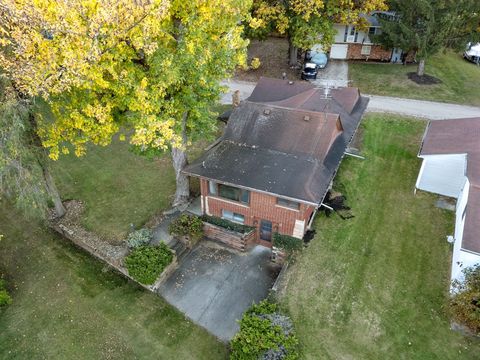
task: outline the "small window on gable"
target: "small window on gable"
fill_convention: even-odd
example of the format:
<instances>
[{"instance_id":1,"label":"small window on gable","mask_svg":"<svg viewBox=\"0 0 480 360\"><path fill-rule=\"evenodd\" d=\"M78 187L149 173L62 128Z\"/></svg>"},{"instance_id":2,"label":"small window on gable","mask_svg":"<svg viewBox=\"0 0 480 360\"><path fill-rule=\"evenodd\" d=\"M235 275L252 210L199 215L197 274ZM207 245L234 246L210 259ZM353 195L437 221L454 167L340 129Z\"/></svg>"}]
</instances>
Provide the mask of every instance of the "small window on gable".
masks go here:
<instances>
[{"instance_id":1,"label":"small window on gable","mask_svg":"<svg viewBox=\"0 0 480 360\"><path fill-rule=\"evenodd\" d=\"M368 33L370 35L375 35L376 33L376 29L378 28L374 27L370 27Z\"/></svg>"},{"instance_id":2,"label":"small window on gable","mask_svg":"<svg viewBox=\"0 0 480 360\"><path fill-rule=\"evenodd\" d=\"M240 214L230 211L226 210L222 210L222 218L232 221L237 223L244 224L244 215Z\"/></svg>"},{"instance_id":3,"label":"small window on gable","mask_svg":"<svg viewBox=\"0 0 480 360\"><path fill-rule=\"evenodd\" d=\"M277 198L277 205L290 208L295 210L299 210L300 206L300 203L293 201L281 198Z\"/></svg>"},{"instance_id":4,"label":"small window on gable","mask_svg":"<svg viewBox=\"0 0 480 360\"><path fill-rule=\"evenodd\" d=\"M217 184L215 182L211 181L208 182L209 188L209 194L213 195L217 195Z\"/></svg>"}]
</instances>

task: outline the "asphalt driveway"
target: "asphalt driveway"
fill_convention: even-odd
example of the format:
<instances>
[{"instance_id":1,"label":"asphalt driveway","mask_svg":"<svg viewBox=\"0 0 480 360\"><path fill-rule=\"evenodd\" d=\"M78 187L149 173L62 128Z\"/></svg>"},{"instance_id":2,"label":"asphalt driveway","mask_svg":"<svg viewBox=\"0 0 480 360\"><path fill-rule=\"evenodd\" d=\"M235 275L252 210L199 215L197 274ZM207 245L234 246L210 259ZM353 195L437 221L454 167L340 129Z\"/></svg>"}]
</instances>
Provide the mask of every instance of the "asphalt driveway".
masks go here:
<instances>
[{"instance_id":1,"label":"asphalt driveway","mask_svg":"<svg viewBox=\"0 0 480 360\"><path fill-rule=\"evenodd\" d=\"M239 329L237 321L248 307L254 302L258 302L266 297L276 278L280 269L276 266L272 266L269 259L271 250L262 246L256 246L247 253L235 253L208 241L203 241L187 255L177 269L158 290L164 298L196 323L202 326L220 339L226 341L231 339Z\"/></svg>"}]
</instances>

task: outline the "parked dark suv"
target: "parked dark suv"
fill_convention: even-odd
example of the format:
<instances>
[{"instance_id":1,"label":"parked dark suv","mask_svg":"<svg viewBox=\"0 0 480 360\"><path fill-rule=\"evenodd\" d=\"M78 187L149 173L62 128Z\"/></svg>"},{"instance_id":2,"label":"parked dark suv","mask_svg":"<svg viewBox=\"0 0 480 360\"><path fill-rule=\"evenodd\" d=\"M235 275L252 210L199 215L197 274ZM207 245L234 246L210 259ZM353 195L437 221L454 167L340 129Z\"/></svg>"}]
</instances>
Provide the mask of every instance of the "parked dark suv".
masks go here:
<instances>
[{"instance_id":1,"label":"parked dark suv","mask_svg":"<svg viewBox=\"0 0 480 360\"><path fill-rule=\"evenodd\" d=\"M304 80L313 80L317 79L317 73L318 73L316 64L308 62L304 65L301 75L301 79Z\"/></svg>"}]
</instances>

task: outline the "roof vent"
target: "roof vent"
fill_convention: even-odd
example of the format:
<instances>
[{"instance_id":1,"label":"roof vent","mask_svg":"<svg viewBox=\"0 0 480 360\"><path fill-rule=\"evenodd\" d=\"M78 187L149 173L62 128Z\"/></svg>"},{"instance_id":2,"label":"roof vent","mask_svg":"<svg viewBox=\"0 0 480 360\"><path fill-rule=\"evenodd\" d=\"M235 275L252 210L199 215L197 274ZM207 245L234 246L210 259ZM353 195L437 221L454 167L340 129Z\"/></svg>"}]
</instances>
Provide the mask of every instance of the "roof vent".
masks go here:
<instances>
[{"instance_id":1,"label":"roof vent","mask_svg":"<svg viewBox=\"0 0 480 360\"><path fill-rule=\"evenodd\" d=\"M270 109L265 109L264 111L264 115L269 115L271 111Z\"/></svg>"},{"instance_id":2,"label":"roof vent","mask_svg":"<svg viewBox=\"0 0 480 360\"><path fill-rule=\"evenodd\" d=\"M304 121L309 122L310 120L310 116L306 115L305 115L303 119Z\"/></svg>"}]
</instances>

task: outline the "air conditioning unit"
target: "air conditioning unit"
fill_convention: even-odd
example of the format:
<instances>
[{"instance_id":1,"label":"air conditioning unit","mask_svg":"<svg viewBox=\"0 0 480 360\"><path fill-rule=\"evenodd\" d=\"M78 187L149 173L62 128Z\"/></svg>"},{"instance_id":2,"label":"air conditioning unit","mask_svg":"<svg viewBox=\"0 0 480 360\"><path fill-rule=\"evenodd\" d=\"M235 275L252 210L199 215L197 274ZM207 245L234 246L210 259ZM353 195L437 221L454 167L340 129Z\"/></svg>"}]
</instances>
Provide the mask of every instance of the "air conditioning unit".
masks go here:
<instances>
[{"instance_id":1,"label":"air conditioning unit","mask_svg":"<svg viewBox=\"0 0 480 360\"><path fill-rule=\"evenodd\" d=\"M355 35L348 35L347 38L347 42L351 43L354 42L355 42Z\"/></svg>"}]
</instances>

